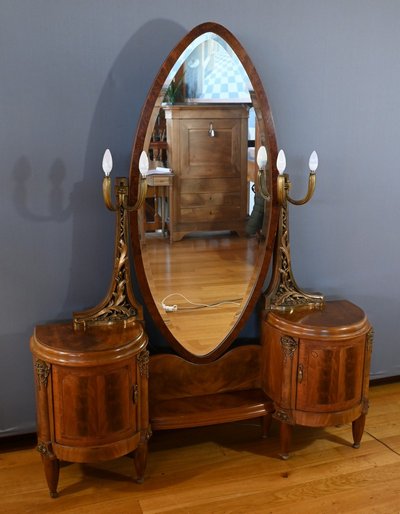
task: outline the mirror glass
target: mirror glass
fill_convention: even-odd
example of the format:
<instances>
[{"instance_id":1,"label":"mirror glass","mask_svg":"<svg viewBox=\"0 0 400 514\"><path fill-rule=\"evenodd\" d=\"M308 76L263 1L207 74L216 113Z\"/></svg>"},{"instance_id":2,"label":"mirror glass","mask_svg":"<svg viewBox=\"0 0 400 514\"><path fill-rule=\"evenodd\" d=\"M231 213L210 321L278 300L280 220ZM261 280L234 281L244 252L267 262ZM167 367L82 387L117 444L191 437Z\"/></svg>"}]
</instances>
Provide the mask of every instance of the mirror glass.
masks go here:
<instances>
[{"instance_id":1,"label":"mirror glass","mask_svg":"<svg viewBox=\"0 0 400 514\"><path fill-rule=\"evenodd\" d=\"M273 201L263 199L258 191L256 181L257 168L256 153L260 146L266 146L269 154L277 154L272 119L261 83L251 62L238 42L227 30L217 24L204 24L191 32L170 54L156 79L144 109L133 152L131 174L137 174L136 155L143 149L149 154L150 168L146 176L148 188L145 204L134 220L132 234L137 273L149 310L173 348L181 355L193 361L216 358L237 336L260 294L271 254L274 219ZM265 171L267 188L271 191L271 170L267 163Z\"/></svg>"}]
</instances>

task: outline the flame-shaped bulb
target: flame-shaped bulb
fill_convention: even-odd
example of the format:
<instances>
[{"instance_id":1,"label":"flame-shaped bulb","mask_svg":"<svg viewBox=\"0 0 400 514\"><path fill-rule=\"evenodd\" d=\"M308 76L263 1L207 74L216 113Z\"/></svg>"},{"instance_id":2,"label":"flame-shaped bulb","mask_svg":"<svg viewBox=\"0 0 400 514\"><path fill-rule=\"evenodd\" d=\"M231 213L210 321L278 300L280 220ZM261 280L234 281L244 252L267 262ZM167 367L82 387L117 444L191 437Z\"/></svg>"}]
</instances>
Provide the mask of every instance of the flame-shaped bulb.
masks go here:
<instances>
[{"instance_id":1,"label":"flame-shaped bulb","mask_svg":"<svg viewBox=\"0 0 400 514\"><path fill-rule=\"evenodd\" d=\"M112 155L109 149L107 148L104 154L102 162L102 167L105 175L107 178L110 174L112 170L113 166L113 162Z\"/></svg>"},{"instance_id":2,"label":"flame-shaped bulb","mask_svg":"<svg viewBox=\"0 0 400 514\"><path fill-rule=\"evenodd\" d=\"M139 169L141 174L145 176L149 169L149 160L146 152L143 150L140 156L139 161Z\"/></svg>"},{"instance_id":3,"label":"flame-shaped bulb","mask_svg":"<svg viewBox=\"0 0 400 514\"><path fill-rule=\"evenodd\" d=\"M313 151L311 154L309 161L309 168L312 173L315 173L318 167L318 156L316 151Z\"/></svg>"},{"instance_id":4,"label":"flame-shaped bulb","mask_svg":"<svg viewBox=\"0 0 400 514\"><path fill-rule=\"evenodd\" d=\"M277 168L280 175L284 175L283 174L286 168L286 157L284 151L281 149L278 154L277 161Z\"/></svg>"},{"instance_id":5,"label":"flame-shaped bulb","mask_svg":"<svg viewBox=\"0 0 400 514\"><path fill-rule=\"evenodd\" d=\"M260 146L260 147L257 153L257 163L258 167L260 170L264 170L267 164L268 158L267 152L265 146Z\"/></svg>"}]
</instances>

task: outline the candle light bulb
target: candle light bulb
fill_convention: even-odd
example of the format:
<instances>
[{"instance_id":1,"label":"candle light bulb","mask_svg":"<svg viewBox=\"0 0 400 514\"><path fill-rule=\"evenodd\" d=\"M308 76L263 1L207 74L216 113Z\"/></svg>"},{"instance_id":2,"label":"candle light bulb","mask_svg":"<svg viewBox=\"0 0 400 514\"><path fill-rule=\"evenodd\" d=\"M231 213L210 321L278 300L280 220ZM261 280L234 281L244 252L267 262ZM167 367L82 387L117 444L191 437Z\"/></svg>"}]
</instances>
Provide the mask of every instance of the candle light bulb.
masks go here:
<instances>
[{"instance_id":1,"label":"candle light bulb","mask_svg":"<svg viewBox=\"0 0 400 514\"><path fill-rule=\"evenodd\" d=\"M139 160L139 169L141 174L145 176L149 169L149 160L146 152L143 150L141 153Z\"/></svg>"},{"instance_id":2,"label":"candle light bulb","mask_svg":"<svg viewBox=\"0 0 400 514\"><path fill-rule=\"evenodd\" d=\"M265 146L260 146L260 147L257 153L257 163L258 167L260 170L264 170L267 164L268 158L266 148Z\"/></svg>"},{"instance_id":3,"label":"candle light bulb","mask_svg":"<svg viewBox=\"0 0 400 514\"><path fill-rule=\"evenodd\" d=\"M113 167L113 161L111 153L109 149L106 149L105 153L104 154L102 162L102 167L105 175L107 178L110 174Z\"/></svg>"},{"instance_id":4,"label":"candle light bulb","mask_svg":"<svg viewBox=\"0 0 400 514\"><path fill-rule=\"evenodd\" d=\"M280 175L282 175L284 172L286 168L286 157L284 151L281 149L278 154L277 161L277 168Z\"/></svg>"},{"instance_id":5,"label":"candle light bulb","mask_svg":"<svg viewBox=\"0 0 400 514\"><path fill-rule=\"evenodd\" d=\"M317 171L318 163L318 156L316 151L313 151L311 154L309 161L309 168L312 173L315 173L316 169Z\"/></svg>"}]
</instances>

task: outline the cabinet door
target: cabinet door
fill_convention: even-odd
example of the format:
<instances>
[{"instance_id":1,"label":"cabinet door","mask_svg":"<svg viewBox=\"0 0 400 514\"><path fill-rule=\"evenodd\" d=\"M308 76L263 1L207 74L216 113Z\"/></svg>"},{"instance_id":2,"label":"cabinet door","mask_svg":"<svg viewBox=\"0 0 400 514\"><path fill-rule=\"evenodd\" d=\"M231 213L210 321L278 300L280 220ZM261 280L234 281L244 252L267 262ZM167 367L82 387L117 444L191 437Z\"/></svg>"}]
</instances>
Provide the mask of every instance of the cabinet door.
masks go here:
<instances>
[{"instance_id":1,"label":"cabinet door","mask_svg":"<svg viewBox=\"0 0 400 514\"><path fill-rule=\"evenodd\" d=\"M61 366L53 366L53 388L55 431L55 439L57 443L66 445L83 446L90 444L106 444L129 436L136 432L137 426L137 412L136 405L137 401L136 368L131 361L116 367L82 368L72 368Z\"/></svg>"},{"instance_id":2,"label":"cabinet door","mask_svg":"<svg viewBox=\"0 0 400 514\"><path fill-rule=\"evenodd\" d=\"M180 178L213 178L217 177L226 178L240 177L242 170L242 159L247 156L242 154L242 148L246 149L246 139L242 140L242 120L238 118L228 118L213 120L212 124L215 131L215 137L209 137L209 126L211 122L206 119L181 120L180 130Z\"/></svg>"},{"instance_id":3,"label":"cabinet door","mask_svg":"<svg viewBox=\"0 0 400 514\"><path fill-rule=\"evenodd\" d=\"M360 403L362 396L363 376L365 345L365 335L360 337L340 342L312 341L300 340L297 380L297 388L296 409L311 412L331 412L349 409Z\"/></svg>"}]
</instances>

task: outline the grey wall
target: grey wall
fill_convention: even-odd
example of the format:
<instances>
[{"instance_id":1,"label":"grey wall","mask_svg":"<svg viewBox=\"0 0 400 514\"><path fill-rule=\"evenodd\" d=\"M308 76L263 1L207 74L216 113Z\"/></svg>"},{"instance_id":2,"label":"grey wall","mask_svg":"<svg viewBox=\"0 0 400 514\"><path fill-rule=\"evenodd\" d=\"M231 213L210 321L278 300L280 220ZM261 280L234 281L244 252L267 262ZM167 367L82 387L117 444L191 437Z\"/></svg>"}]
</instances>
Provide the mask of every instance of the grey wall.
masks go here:
<instances>
[{"instance_id":1,"label":"grey wall","mask_svg":"<svg viewBox=\"0 0 400 514\"><path fill-rule=\"evenodd\" d=\"M279 145L285 149L295 195L304 194L309 153L316 148L320 158L316 195L309 205L291 209L291 242L295 277L301 286L354 301L366 310L376 330L372 370L373 378L400 374L398 343L400 313L398 257L400 253L398 230L400 222L399 192L400 36L400 3L395 0L201 0L148 0L91 0L68 2L49 0L0 0L0 157L1 161L0 242L1 307L0 312L0 435L8 435L35 430L33 379L29 340L34 324L71 317L72 311L95 305L106 293L111 268L114 219L103 207L101 192L101 158L106 146L113 150L116 175L127 175L132 142L139 113L151 82L168 52L190 28L209 19L223 24L235 34L251 56L265 85L274 114Z\"/></svg>"}]
</instances>

